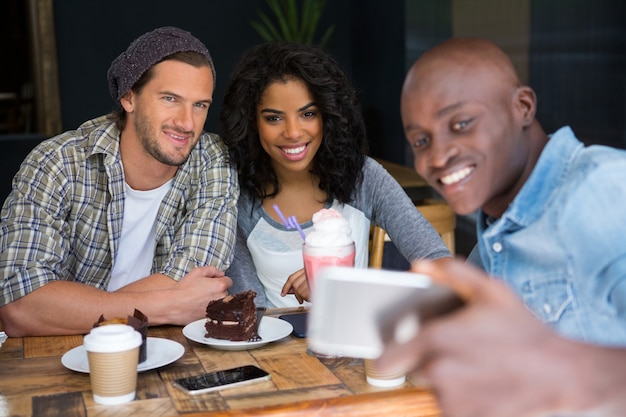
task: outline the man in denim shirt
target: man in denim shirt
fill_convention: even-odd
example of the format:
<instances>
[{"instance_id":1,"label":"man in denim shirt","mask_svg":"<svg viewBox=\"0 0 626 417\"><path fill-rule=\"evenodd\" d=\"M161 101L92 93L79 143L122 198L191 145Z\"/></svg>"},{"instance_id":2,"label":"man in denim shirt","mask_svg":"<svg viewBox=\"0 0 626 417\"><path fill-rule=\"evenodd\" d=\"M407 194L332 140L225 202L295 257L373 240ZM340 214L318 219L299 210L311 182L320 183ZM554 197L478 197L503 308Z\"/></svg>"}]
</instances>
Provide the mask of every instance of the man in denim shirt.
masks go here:
<instances>
[{"instance_id":1,"label":"man in denim shirt","mask_svg":"<svg viewBox=\"0 0 626 417\"><path fill-rule=\"evenodd\" d=\"M626 247L623 243L626 235L626 211L620 202L626 197L626 152L596 145L586 149L567 126L548 137L535 118L536 98L532 89L521 85L511 63L503 52L486 42L461 40L465 47L459 49L453 41L448 46L449 54L426 55L419 66L408 75L402 101L402 115L408 140L413 150L416 170L442 195L458 214L469 214L480 208L477 229L480 264L489 274L504 280L539 318L562 334L584 341L626 346Z\"/></svg>"},{"instance_id":2,"label":"man in denim shirt","mask_svg":"<svg viewBox=\"0 0 626 417\"><path fill-rule=\"evenodd\" d=\"M416 170L441 194L458 214L468 214L480 209L477 228L479 263L495 280L486 280L485 274L468 265L454 263L444 266L417 264L411 270L428 274L458 291L469 303L460 313L423 325L417 338L401 349L389 348L382 362L416 366L428 376L447 416L469 416L626 415L623 391L626 386L626 294L626 211L622 205L626 195L626 152L602 146L584 147L567 126L548 136L535 118L537 99L532 89L522 85L508 57L493 43L480 39L451 39L426 52L412 67L403 86L401 105L405 134L414 154ZM530 316L518 299L544 324Z\"/></svg>"}]
</instances>

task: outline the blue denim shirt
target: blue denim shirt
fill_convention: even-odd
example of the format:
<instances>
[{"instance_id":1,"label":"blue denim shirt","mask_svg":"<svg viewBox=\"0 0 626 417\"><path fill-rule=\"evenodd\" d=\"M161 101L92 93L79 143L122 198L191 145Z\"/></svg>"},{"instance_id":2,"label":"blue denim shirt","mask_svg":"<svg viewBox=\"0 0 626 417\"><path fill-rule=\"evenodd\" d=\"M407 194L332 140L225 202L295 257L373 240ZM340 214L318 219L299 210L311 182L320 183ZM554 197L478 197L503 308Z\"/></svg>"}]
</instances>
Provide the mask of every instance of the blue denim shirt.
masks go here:
<instances>
[{"instance_id":1,"label":"blue denim shirt","mask_svg":"<svg viewBox=\"0 0 626 417\"><path fill-rule=\"evenodd\" d=\"M585 341L606 345L626 345L626 152L603 146L586 147L578 141L569 127L564 127L551 136L531 175L503 216L495 221L480 213L477 224L478 243L482 265L487 272L506 281L537 316L563 335Z\"/></svg>"}]
</instances>

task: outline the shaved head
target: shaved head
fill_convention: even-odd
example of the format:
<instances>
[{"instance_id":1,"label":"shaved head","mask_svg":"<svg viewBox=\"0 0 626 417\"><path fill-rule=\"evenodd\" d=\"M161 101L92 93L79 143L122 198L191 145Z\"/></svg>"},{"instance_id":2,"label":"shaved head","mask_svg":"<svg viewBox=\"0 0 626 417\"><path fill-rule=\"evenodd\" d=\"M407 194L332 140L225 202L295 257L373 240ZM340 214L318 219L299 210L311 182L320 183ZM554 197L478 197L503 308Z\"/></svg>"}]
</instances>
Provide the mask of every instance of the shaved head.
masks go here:
<instances>
[{"instance_id":1,"label":"shaved head","mask_svg":"<svg viewBox=\"0 0 626 417\"><path fill-rule=\"evenodd\" d=\"M509 57L494 42L477 38L456 38L444 42L425 52L411 67L403 85L401 97L401 113L404 131L413 151L416 170L444 197L457 213L468 214L480 208L492 217L499 217L513 199L528 177L546 141L547 137L534 117L536 109L536 95L530 87L523 86Z\"/></svg>"},{"instance_id":2,"label":"shaved head","mask_svg":"<svg viewBox=\"0 0 626 417\"><path fill-rule=\"evenodd\" d=\"M521 86L518 76L510 59L497 45L485 39L477 38L454 38L438 45L423 54L412 66L403 85L402 95L416 93L415 90L426 84L438 83L442 80L448 82L450 77L455 76L474 82L485 79L491 82L498 81L498 87L511 91Z\"/></svg>"}]
</instances>

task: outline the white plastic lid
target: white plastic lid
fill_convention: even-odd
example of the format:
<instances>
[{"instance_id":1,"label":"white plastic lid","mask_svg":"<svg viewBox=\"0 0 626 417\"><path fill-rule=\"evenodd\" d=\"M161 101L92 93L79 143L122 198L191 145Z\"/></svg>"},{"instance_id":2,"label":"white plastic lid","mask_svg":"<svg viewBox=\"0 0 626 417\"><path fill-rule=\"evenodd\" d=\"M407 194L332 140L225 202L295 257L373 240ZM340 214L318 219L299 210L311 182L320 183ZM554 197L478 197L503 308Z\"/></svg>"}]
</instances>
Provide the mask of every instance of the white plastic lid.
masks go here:
<instances>
[{"instance_id":1,"label":"white plastic lid","mask_svg":"<svg viewBox=\"0 0 626 417\"><path fill-rule=\"evenodd\" d=\"M131 349L141 345L142 341L142 335L131 326L123 324L108 324L93 328L89 334L85 335L83 342L84 347L86 351L103 353L112 352L118 352Z\"/></svg>"},{"instance_id":2,"label":"white plastic lid","mask_svg":"<svg viewBox=\"0 0 626 417\"><path fill-rule=\"evenodd\" d=\"M396 378L390 379L380 379L367 376L366 377L367 382L371 385L379 387L393 387L398 386L404 384L406 380L406 376L401 376Z\"/></svg>"}]
</instances>

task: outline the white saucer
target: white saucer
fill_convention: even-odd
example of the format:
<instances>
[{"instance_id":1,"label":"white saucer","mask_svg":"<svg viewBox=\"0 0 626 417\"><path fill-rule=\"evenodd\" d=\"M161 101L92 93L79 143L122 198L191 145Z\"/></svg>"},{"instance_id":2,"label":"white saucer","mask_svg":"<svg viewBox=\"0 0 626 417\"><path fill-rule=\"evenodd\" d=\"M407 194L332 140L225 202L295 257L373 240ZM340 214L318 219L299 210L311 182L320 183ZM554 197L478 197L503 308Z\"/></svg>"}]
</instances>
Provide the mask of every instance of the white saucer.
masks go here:
<instances>
[{"instance_id":1,"label":"white saucer","mask_svg":"<svg viewBox=\"0 0 626 417\"><path fill-rule=\"evenodd\" d=\"M138 363L138 372L142 372L158 368L169 364L179 359L184 353L184 346L173 340L151 337L147 337L147 359L142 363ZM67 368L74 371L79 372L89 373L89 365L87 355L83 345L74 348L65 353L61 359L63 365Z\"/></svg>"},{"instance_id":2,"label":"white saucer","mask_svg":"<svg viewBox=\"0 0 626 417\"><path fill-rule=\"evenodd\" d=\"M189 339L199 343L205 344L217 349L226 350L245 350L257 348L287 336L293 331L292 325L284 320L272 317L262 317L259 329L259 334L263 340L253 342L243 341L231 341L205 337L206 332L205 327L206 319L200 319L189 324L183 328L183 334Z\"/></svg>"}]
</instances>

